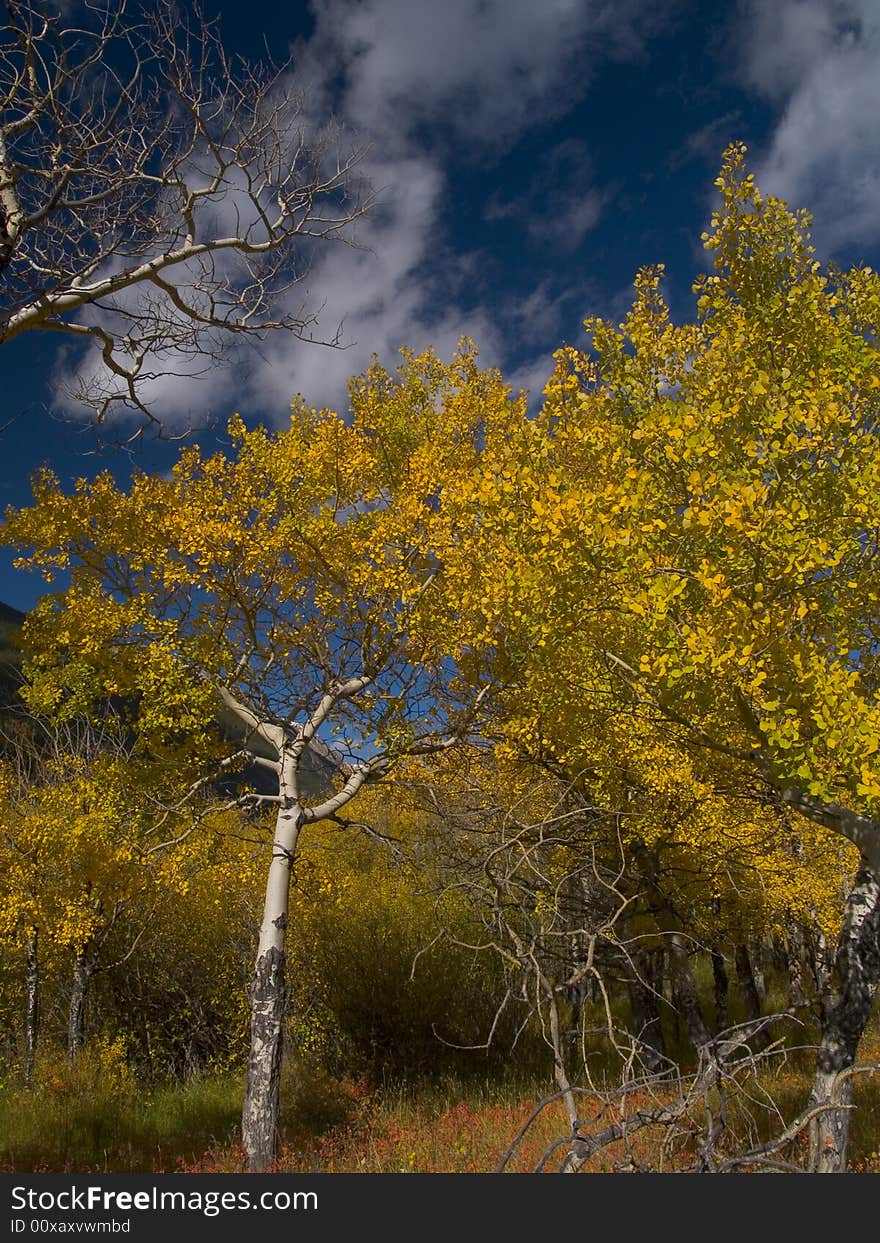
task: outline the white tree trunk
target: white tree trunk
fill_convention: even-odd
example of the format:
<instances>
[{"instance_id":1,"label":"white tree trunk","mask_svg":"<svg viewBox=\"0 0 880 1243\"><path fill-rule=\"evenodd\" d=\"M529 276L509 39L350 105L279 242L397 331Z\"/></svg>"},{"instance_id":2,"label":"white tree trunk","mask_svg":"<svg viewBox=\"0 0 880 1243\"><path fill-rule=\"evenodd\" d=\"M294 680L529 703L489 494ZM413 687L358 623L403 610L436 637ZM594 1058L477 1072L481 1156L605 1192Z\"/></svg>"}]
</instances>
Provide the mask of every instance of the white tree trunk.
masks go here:
<instances>
[{"instance_id":1,"label":"white tree trunk","mask_svg":"<svg viewBox=\"0 0 880 1243\"><path fill-rule=\"evenodd\" d=\"M95 965L94 955L90 945L86 945L76 952L72 977L71 990L68 1014L68 1027L67 1040L68 1056L71 1061L75 1060L83 1048L85 1037L86 1012L89 989Z\"/></svg>"},{"instance_id":2,"label":"white tree trunk","mask_svg":"<svg viewBox=\"0 0 880 1243\"><path fill-rule=\"evenodd\" d=\"M24 1081L27 1086L31 1085L33 1078L39 1023L39 970L38 929L34 926L30 931L27 943L26 996L25 1052L24 1063Z\"/></svg>"},{"instance_id":3,"label":"white tree trunk","mask_svg":"<svg viewBox=\"0 0 880 1243\"><path fill-rule=\"evenodd\" d=\"M805 953L805 942L802 928L794 918L789 916L786 920L786 928L784 946L788 980L788 1004L791 1009L799 1010L807 1004L807 992L804 969Z\"/></svg>"},{"instance_id":4,"label":"white tree trunk","mask_svg":"<svg viewBox=\"0 0 880 1243\"><path fill-rule=\"evenodd\" d=\"M284 1025L287 999L285 943L289 909L290 876L304 813L296 793L296 759L282 749L279 780L279 806L252 989L251 1008L251 1040L242 1124L242 1136L248 1171L267 1170L275 1162Z\"/></svg>"},{"instance_id":5,"label":"white tree trunk","mask_svg":"<svg viewBox=\"0 0 880 1243\"><path fill-rule=\"evenodd\" d=\"M851 1110L851 1078L838 1079L841 1072L850 1070L855 1063L860 1040L870 1016L880 976L880 884L871 869L862 864L847 902L843 925L838 943L835 965L838 993L832 1004L823 1007L825 1015L811 1100L812 1104L833 1103L834 1107L826 1110L810 1125L810 1169L822 1173L845 1172Z\"/></svg>"}]
</instances>

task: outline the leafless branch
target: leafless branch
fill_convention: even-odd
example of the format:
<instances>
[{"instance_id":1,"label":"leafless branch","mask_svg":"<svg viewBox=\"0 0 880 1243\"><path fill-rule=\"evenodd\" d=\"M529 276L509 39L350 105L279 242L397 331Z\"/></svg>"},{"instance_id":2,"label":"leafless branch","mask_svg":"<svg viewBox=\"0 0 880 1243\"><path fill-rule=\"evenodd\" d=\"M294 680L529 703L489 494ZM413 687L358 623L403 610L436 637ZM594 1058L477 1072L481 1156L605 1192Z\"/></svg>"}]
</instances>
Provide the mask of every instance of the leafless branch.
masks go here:
<instances>
[{"instance_id":1,"label":"leafless branch","mask_svg":"<svg viewBox=\"0 0 880 1243\"><path fill-rule=\"evenodd\" d=\"M316 310L292 294L310 270L316 244L334 240L354 245L351 228L373 201L358 171L364 151L347 143L340 129L312 118L309 100L296 85L293 65L250 64L224 50L216 23L207 21L197 5L185 19L172 0L90 0L71 11L42 0L7 0L0 44L0 344L33 330L60 332L81 346L67 389L102 425L115 411L134 416L137 428L162 429L150 397L151 381L168 374L196 374L215 365L234 340L257 339L279 331L328 345L338 344L338 333L316 337Z\"/></svg>"}]
</instances>

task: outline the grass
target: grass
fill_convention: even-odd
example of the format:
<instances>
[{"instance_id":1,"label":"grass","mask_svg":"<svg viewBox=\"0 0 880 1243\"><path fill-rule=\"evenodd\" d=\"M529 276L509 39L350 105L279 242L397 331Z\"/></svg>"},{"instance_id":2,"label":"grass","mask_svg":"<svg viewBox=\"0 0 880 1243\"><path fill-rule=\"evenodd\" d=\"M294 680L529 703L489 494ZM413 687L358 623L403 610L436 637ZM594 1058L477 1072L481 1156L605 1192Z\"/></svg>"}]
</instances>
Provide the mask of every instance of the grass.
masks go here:
<instances>
[{"instance_id":1,"label":"grass","mask_svg":"<svg viewBox=\"0 0 880 1243\"><path fill-rule=\"evenodd\" d=\"M43 1063L34 1089L7 1088L0 1093L0 1169L7 1171L157 1172L174 1168L178 1162L194 1161L206 1148L231 1144L240 1118L242 1086L239 1076L213 1076L149 1091L128 1078L102 1077L101 1059L87 1048L74 1068L61 1055L53 1068Z\"/></svg>"},{"instance_id":2,"label":"grass","mask_svg":"<svg viewBox=\"0 0 880 1243\"><path fill-rule=\"evenodd\" d=\"M353 1109L345 1123L316 1135L283 1136L276 1169L281 1172L452 1173L492 1173L517 1132L543 1097L547 1085L510 1084L500 1088L488 1083L481 1087L449 1084L445 1089L400 1090L377 1098L366 1091L352 1093ZM851 1133L850 1166L854 1171L880 1173L880 1082L866 1078L856 1082L857 1109ZM568 1128L563 1106L557 1101L541 1113L507 1167L509 1172L532 1172L551 1144L567 1136ZM795 1116L804 1105L811 1080L810 1068L791 1064L764 1082L786 1120ZM634 1156L655 1168L672 1169L693 1157L692 1149L685 1144L672 1159L660 1155L664 1134L657 1128L641 1132L631 1145ZM236 1144L208 1150L199 1160L185 1167L194 1172L232 1171L241 1168L241 1152ZM620 1142L595 1155L585 1172L611 1172L628 1156ZM627 1104L631 1112L655 1102L643 1093L632 1095ZM566 1150L563 1146L547 1164L547 1171L556 1169Z\"/></svg>"},{"instance_id":3,"label":"grass","mask_svg":"<svg viewBox=\"0 0 880 1243\"><path fill-rule=\"evenodd\" d=\"M288 1124L282 1128L277 1167L278 1172L432 1173L437 1172L476 1173L493 1171L510 1141L543 1094L543 1086L513 1081L501 1084L448 1081L442 1084L429 1084L376 1091L363 1081L341 1085L349 1106L345 1120L318 1133ZM564 1112L558 1104L551 1107L528 1139L520 1160L510 1168L531 1168L548 1142L565 1126ZM232 1171L241 1168L241 1152L236 1144L208 1150L197 1162L182 1168L192 1172Z\"/></svg>"},{"instance_id":4,"label":"grass","mask_svg":"<svg viewBox=\"0 0 880 1243\"><path fill-rule=\"evenodd\" d=\"M90 1045L73 1067L60 1055L42 1057L33 1090L9 1085L0 1092L0 1169L9 1172L203 1172L240 1171L243 1162L237 1139L243 1084L240 1075L222 1073L150 1089L136 1083L126 1066L122 1047L107 1043ZM290 1064L285 1071L278 1169L285 1172L492 1172L523 1122L549 1089L547 1081L508 1078L372 1087L366 1082L333 1078L320 1068ZM856 1077L856 1111L852 1127L850 1166L857 1171L880 1173L880 1075ZM811 1057L795 1053L777 1073L761 1080L786 1119L795 1115L807 1099L811 1076ZM532 1170L549 1144L568 1133L563 1107L558 1101L540 1114L508 1168L520 1172ZM646 1129L637 1139L636 1154L656 1164L662 1137ZM625 1156L619 1143L598 1154L587 1168L597 1172L609 1171ZM863 1043L861 1060L880 1062L880 1032L875 1028ZM636 1098L629 1101L632 1110L647 1102Z\"/></svg>"}]
</instances>

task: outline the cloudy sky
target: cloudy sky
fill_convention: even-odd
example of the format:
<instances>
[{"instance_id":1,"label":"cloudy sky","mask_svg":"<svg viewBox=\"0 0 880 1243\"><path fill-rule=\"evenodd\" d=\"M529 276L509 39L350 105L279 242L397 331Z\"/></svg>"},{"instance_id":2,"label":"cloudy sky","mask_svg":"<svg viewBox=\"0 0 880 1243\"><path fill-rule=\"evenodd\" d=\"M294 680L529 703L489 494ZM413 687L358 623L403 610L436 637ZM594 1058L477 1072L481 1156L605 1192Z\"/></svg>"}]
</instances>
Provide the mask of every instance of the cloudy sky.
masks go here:
<instances>
[{"instance_id":1,"label":"cloudy sky","mask_svg":"<svg viewBox=\"0 0 880 1243\"><path fill-rule=\"evenodd\" d=\"M165 383L158 395L168 425L223 423L233 410L280 426L297 391L315 404L344 404L346 379L376 354L391 366L399 347L433 345L447 355L462 334L475 338L484 361L501 366L511 383L539 393L550 368L549 353L561 343L583 341L582 320L593 313L620 319L638 266L663 260L668 268L667 296L677 319L691 314L690 285L705 261L698 241L712 207L711 185L727 141L744 139L761 187L813 212L819 257L877 265L880 238L880 0L326 0L280 5L274 0L204 0L208 16L220 15L226 46L253 58L288 58L317 115L336 115L353 142L370 146L363 169L380 193L378 206L358 227L359 248L328 244L315 254L306 292L328 336L342 325L343 351L277 337L196 381ZM0 437L0 500L26 504L30 471L46 461L65 479L108 466L123 478L131 461L90 455L90 433L68 422L58 384L76 360L59 358L53 338L14 341L0 350L1 423L14 420ZM10 571L5 557L0 565L0 599L24 609L32 604L40 584ZM167 467L173 450L153 444L139 451L147 468Z\"/></svg>"}]
</instances>

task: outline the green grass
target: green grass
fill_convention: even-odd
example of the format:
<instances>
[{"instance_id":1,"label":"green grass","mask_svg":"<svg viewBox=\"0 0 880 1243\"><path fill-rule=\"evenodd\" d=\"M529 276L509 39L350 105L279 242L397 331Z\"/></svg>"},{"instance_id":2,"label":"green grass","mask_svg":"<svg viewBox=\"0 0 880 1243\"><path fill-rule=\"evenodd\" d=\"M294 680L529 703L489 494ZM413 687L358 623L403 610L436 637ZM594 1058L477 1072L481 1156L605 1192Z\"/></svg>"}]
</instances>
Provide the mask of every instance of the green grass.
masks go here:
<instances>
[{"instance_id":1,"label":"green grass","mask_svg":"<svg viewBox=\"0 0 880 1243\"><path fill-rule=\"evenodd\" d=\"M244 1077L226 1072L151 1088L137 1083L127 1067L123 1044L97 1041L88 1046L74 1066L61 1053L41 1055L33 1089L9 1083L0 1092L0 1167L3 1171L150 1172L241 1170L243 1157L237 1140ZM286 1171L437 1172L490 1172L535 1104L552 1090L551 1075L517 1070L514 1062L507 1073L381 1085L335 1077L319 1067L294 1062L285 1066L278 1169ZM856 1077L856 1109L851 1133L850 1168L880 1174L880 1076ZM812 1078L813 1054L793 1052L773 1075L763 1074L760 1092L768 1091L786 1120L804 1108ZM563 1110L558 1103L542 1114L510 1168L531 1170L550 1141L567 1133ZM880 1030L875 1024L863 1042L861 1062L880 1062ZM645 1131L639 1140L646 1161L657 1162L660 1137ZM600 1051L595 1068L597 1080L613 1078L612 1059ZM588 1167L597 1171L610 1170L620 1155L610 1148ZM757 1125L760 1133L769 1125L769 1117ZM592 1112L584 1100L583 1117Z\"/></svg>"},{"instance_id":2,"label":"green grass","mask_svg":"<svg viewBox=\"0 0 880 1243\"><path fill-rule=\"evenodd\" d=\"M223 1151L231 1169L240 1164L237 1140L244 1086L242 1074L225 1072L150 1088L137 1084L125 1066L121 1047L99 1042L87 1047L73 1066L61 1051L41 1055L32 1089L10 1084L0 1089L0 1171L79 1171L156 1172L195 1167L209 1154ZM360 1086L337 1081L320 1068L290 1064L285 1067L282 1091L281 1135L285 1142L301 1144L340 1125L349 1117L362 1093Z\"/></svg>"},{"instance_id":3,"label":"green grass","mask_svg":"<svg viewBox=\"0 0 880 1243\"><path fill-rule=\"evenodd\" d=\"M219 1075L149 1090L138 1087L129 1076L105 1076L101 1058L87 1048L75 1066L70 1066L61 1054L54 1062L43 1058L34 1088L7 1087L0 1092L0 1167L4 1170L154 1172L196 1160L205 1150L232 1142L241 1114L242 1082L239 1076Z\"/></svg>"}]
</instances>

